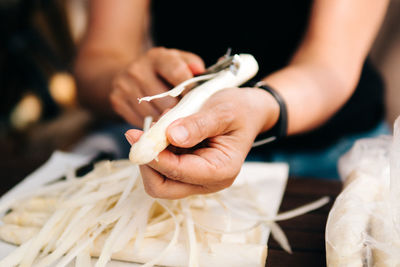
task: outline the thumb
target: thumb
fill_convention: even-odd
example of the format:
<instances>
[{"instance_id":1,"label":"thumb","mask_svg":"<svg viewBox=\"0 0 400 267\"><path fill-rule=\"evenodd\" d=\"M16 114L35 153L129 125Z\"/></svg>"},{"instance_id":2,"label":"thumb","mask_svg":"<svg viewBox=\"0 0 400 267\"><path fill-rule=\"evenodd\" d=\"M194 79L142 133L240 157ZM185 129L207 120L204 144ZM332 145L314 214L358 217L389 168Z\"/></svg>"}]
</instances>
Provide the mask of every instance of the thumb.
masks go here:
<instances>
[{"instance_id":1,"label":"thumb","mask_svg":"<svg viewBox=\"0 0 400 267\"><path fill-rule=\"evenodd\" d=\"M183 118L177 120L172 123L167 129L167 137L170 143L175 146L185 148L189 148L194 146L198 144L204 140L208 138L217 136L225 133L228 128L230 124L230 119L220 118L224 116L216 112L208 111L203 111L193 115Z\"/></svg>"}]
</instances>

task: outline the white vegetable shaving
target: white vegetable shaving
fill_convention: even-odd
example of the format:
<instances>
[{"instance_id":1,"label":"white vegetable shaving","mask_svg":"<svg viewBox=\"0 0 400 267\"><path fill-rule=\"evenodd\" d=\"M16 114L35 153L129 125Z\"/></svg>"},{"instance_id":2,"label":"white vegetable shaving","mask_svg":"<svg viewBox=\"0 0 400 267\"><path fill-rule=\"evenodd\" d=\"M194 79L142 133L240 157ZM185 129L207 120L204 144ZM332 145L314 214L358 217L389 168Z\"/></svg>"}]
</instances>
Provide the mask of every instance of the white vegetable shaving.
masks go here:
<instances>
[{"instance_id":1,"label":"white vegetable shaving","mask_svg":"<svg viewBox=\"0 0 400 267\"><path fill-rule=\"evenodd\" d=\"M176 97L183 93L184 90L189 86L198 82L203 81L209 80L215 77L216 77L217 74L213 73L215 74L208 74L195 77L187 80L183 82L174 88L166 92L152 96L147 96L142 98L138 98L139 104L143 101L151 101L155 99L163 98L167 96Z\"/></svg>"},{"instance_id":2,"label":"white vegetable shaving","mask_svg":"<svg viewBox=\"0 0 400 267\"><path fill-rule=\"evenodd\" d=\"M150 261L143 265L143 267L150 267L156 264L157 263L162 262L162 260L169 251L171 247L175 245L178 240L179 235L180 231L180 222L179 220L171 210L166 203L165 205L164 202L160 200L156 201L159 203L172 218L174 222L175 226L174 232L170 242L168 244L162 252L156 257Z\"/></svg>"},{"instance_id":3,"label":"white vegetable shaving","mask_svg":"<svg viewBox=\"0 0 400 267\"><path fill-rule=\"evenodd\" d=\"M191 213L188 202L187 200L183 200L182 203L183 211L185 218L185 223L189 245L189 258L188 263L189 261L188 267L199 267L198 251L196 237L193 219Z\"/></svg>"},{"instance_id":4,"label":"white vegetable shaving","mask_svg":"<svg viewBox=\"0 0 400 267\"><path fill-rule=\"evenodd\" d=\"M265 266L267 248L260 236L259 231L265 225L270 227L273 235L286 250L290 251L290 246L281 229L271 221L264 221L268 217L263 212L263 207L254 202L252 209L247 197L249 189L242 185L230 187L224 194L231 190L235 200L225 198L219 193L202 196L194 196L181 200L155 200L145 193L138 168L125 160L110 162L102 162L96 165L93 171L69 184L69 194L65 195L65 186L49 193L46 187L54 188L54 184L45 186L31 197L48 200L56 206L53 210L47 209L45 205L40 205L42 210L31 212L30 216L37 214L48 214L42 225L38 225L38 221L32 220L36 226L30 226L28 220L16 228L6 228L14 224L5 224L0 226L0 238L4 240L8 233L7 241L21 246L8 256L0 261L0 266L66 266L74 261L77 267L82 266L88 262L88 255L99 258L95 266L105 266L112 259L145 263L146 267L158 264L170 266ZM297 215L318 206L313 204L301 212L296 209L293 214ZM238 203L245 203L249 209L240 213ZM274 218L286 219L290 217L287 212ZM235 255L224 255L229 248ZM112 190L113 194L108 192L108 187L120 189ZM23 203L23 200L16 199L16 203ZM13 231L1 231L3 227ZM96 201L86 198L91 195ZM33 231L23 231L30 227ZM24 201L31 201L23 196ZM320 200L319 205L325 203ZM12 202L9 207L14 207Z\"/></svg>"},{"instance_id":5,"label":"white vegetable shaving","mask_svg":"<svg viewBox=\"0 0 400 267\"><path fill-rule=\"evenodd\" d=\"M212 79L209 79L211 76L206 75L209 80L192 89L189 93L184 96L177 105L165 114L146 132L140 137L139 141L132 145L129 158L134 164L145 164L155 159L159 153L169 145L166 135L166 129L171 123L177 119L188 116L197 112L206 101L210 97L216 92L226 88L238 86L252 78L258 72L258 64L252 55L246 54L242 54L233 56L234 70L230 68L224 69L214 74ZM167 93L147 98L144 100L162 97L171 93ZM178 85L178 89L172 89L174 95L180 95L175 93L183 91Z\"/></svg>"}]
</instances>

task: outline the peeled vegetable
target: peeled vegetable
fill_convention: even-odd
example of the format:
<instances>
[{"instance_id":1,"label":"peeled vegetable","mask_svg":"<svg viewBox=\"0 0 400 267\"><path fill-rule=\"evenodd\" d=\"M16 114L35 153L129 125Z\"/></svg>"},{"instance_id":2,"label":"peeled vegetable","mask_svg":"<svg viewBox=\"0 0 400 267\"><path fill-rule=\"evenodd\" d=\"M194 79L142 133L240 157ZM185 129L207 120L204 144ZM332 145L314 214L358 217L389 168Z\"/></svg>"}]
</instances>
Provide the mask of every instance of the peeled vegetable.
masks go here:
<instances>
[{"instance_id":1,"label":"peeled vegetable","mask_svg":"<svg viewBox=\"0 0 400 267\"><path fill-rule=\"evenodd\" d=\"M266 229L261 225L253 226L254 222L229 214L227 208L221 206L220 199L229 198L229 194L214 194L206 196L195 196L181 200L160 200L151 198L144 191L138 167L125 160L111 162L102 162L96 165L94 170L82 178L74 178L46 186L27 199L20 198L10 206L11 210L2 220L6 223L0 226L0 238L4 240L21 246L0 262L0 266L49 266L55 263L59 266L64 266L74 259L78 267L85 254L100 257L95 266L105 266L111 258L142 263L148 262L147 267L160 262L166 266L221 266L264 266L268 247L263 243L262 232ZM43 203L49 202L53 208L49 209L46 205L36 206L33 212L26 204L38 199ZM225 235L231 235L231 241L223 241ZM47 187L54 187L58 184L57 190L47 191ZM251 212L256 212L256 202ZM232 254L225 254L228 247ZM241 199L235 192L235 198ZM241 189L232 187L236 191Z\"/></svg>"},{"instance_id":2,"label":"peeled vegetable","mask_svg":"<svg viewBox=\"0 0 400 267\"><path fill-rule=\"evenodd\" d=\"M98 162L93 171L81 178L71 177L67 180L55 182L45 186L26 197L22 194L9 205L1 208L11 210L3 219L4 224L0 225L0 239L20 246L5 258L0 260L0 266L65 266L75 260L75 266L91 266L88 262L90 256L99 257L95 266L104 266L112 259L143 263L147 266L158 264L168 266L264 266L267 254L266 237L267 226L271 228L273 234L282 245L290 251L290 247L282 231L273 221L287 219L307 212L325 204L328 199L323 199L301 208L275 216L269 215L266 209L267 203L261 201L260 194L267 183L254 184L238 183L223 191L214 194L194 196L179 200L167 200L153 199L145 193L137 164L133 165L127 160ZM39 198L42 204L49 202L51 209L45 205L34 206L33 211L28 203L38 203Z\"/></svg>"},{"instance_id":3,"label":"peeled vegetable","mask_svg":"<svg viewBox=\"0 0 400 267\"><path fill-rule=\"evenodd\" d=\"M229 68L224 69L214 74L204 75L207 80L194 88L181 99L179 103L160 118L148 131L143 134L139 140L132 146L129 157L132 162L136 164L145 164L156 158L159 153L169 145L166 135L166 129L172 122L180 118L188 116L197 112L208 98L218 91L226 88L238 86L250 79L258 72L258 64L252 55L246 54L240 54L233 57L233 65ZM186 85L190 85L190 82L184 82L184 84L168 92L154 97L146 97L140 100L148 101L154 98L160 97L168 95L176 96L184 90ZM193 79L191 82L199 81L201 76Z\"/></svg>"}]
</instances>

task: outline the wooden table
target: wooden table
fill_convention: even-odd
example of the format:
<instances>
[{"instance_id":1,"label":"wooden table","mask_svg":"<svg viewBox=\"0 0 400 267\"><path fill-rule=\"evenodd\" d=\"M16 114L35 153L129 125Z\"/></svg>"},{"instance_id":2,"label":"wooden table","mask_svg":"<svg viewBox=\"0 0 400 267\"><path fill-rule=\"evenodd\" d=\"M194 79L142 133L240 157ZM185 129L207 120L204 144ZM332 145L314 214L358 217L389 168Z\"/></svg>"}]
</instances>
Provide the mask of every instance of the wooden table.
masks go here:
<instances>
[{"instance_id":1,"label":"wooden table","mask_svg":"<svg viewBox=\"0 0 400 267\"><path fill-rule=\"evenodd\" d=\"M325 255L325 227L328 214L335 198L340 192L342 188L341 182L337 180L290 178L287 185L280 211L281 212L295 208L324 196L330 196L331 200L329 204L319 209L301 216L285 221L279 222L289 241L294 254L289 254L282 250L274 239L271 236L268 243L269 248L266 266L276 267L293 266L299 267L304 266L310 267L317 266L326 266Z\"/></svg>"},{"instance_id":2,"label":"wooden table","mask_svg":"<svg viewBox=\"0 0 400 267\"><path fill-rule=\"evenodd\" d=\"M278 267L293 266L299 267L304 266L310 267L315 266L325 266L325 246L324 235L327 216L335 198L341 190L341 184L339 181L318 179L290 178L287 185L280 211L284 211L289 210L318 199L323 196L331 196L331 202L327 205L317 210L301 216L286 221L278 222L287 236L293 250L293 254L289 254L282 250L278 244L270 237L268 244L269 248L266 266ZM22 161L4 161L4 164L0 164L2 173L2 180L0 184L0 196L9 190L25 176L33 171L47 159L46 154L42 157L37 157L34 160L30 158Z\"/></svg>"}]
</instances>

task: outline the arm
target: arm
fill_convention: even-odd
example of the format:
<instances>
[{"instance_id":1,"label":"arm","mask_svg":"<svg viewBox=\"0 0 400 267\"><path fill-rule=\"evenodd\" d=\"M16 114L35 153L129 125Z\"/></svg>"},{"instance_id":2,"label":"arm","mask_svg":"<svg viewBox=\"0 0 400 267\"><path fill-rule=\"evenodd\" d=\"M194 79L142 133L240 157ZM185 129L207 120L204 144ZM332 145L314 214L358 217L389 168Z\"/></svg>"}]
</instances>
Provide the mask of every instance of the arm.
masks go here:
<instances>
[{"instance_id":1,"label":"arm","mask_svg":"<svg viewBox=\"0 0 400 267\"><path fill-rule=\"evenodd\" d=\"M88 29L85 37L80 47L75 66L75 72L77 77L79 98L82 104L104 115L110 115L112 110L109 98L111 87L113 77L132 61L138 58L146 49L145 44L148 38L147 34L149 16L148 18L149 1L121 1L95 0L90 2Z\"/></svg>"},{"instance_id":2,"label":"arm","mask_svg":"<svg viewBox=\"0 0 400 267\"><path fill-rule=\"evenodd\" d=\"M88 31L79 51L75 67L75 71L78 83L78 94L82 104L93 110L98 114L108 116L118 114L128 122L139 127L142 126L144 117L150 115L156 118L166 109L171 107L177 103L177 99L171 98L156 100L151 103L143 103L139 105L137 99L149 95L159 94L187 79L192 78L195 73L204 71L204 64L201 58L191 53L174 49L158 48L150 48L149 29L149 0L137 0L133 1L117 0L113 1L103 0L92 0L90 8L90 17Z\"/></svg>"},{"instance_id":3,"label":"arm","mask_svg":"<svg viewBox=\"0 0 400 267\"><path fill-rule=\"evenodd\" d=\"M340 0L336 1L324 0L316 0L313 6L308 28L302 42L288 66L266 77L264 81L280 92L287 103L289 120L288 133L293 134L304 132L319 126L331 117L343 106L353 93L358 82L362 66L384 17L388 1ZM269 129L264 126L264 130Z\"/></svg>"},{"instance_id":4,"label":"arm","mask_svg":"<svg viewBox=\"0 0 400 267\"><path fill-rule=\"evenodd\" d=\"M266 77L264 81L280 92L287 104L289 120L288 134L294 134L304 132L319 126L332 116L351 96L357 84L362 66L385 13L388 1L360 0L315 0L308 29L302 42L288 66ZM209 99L198 113L175 121L167 128L167 138L174 146L189 148L207 139L207 146L196 149L187 154L175 154L168 150L161 151L157 160L141 167L145 187L147 192L155 197L170 198L178 198L193 194L215 192L231 185L238 173L256 135L271 128L276 123L280 108L268 92L255 88L242 89L232 88L219 92ZM128 139L132 144L141 136L140 131L132 130L127 133Z\"/></svg>"}]
</instances>

